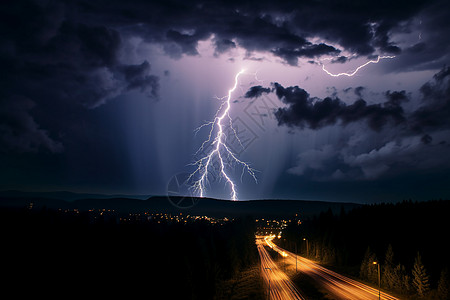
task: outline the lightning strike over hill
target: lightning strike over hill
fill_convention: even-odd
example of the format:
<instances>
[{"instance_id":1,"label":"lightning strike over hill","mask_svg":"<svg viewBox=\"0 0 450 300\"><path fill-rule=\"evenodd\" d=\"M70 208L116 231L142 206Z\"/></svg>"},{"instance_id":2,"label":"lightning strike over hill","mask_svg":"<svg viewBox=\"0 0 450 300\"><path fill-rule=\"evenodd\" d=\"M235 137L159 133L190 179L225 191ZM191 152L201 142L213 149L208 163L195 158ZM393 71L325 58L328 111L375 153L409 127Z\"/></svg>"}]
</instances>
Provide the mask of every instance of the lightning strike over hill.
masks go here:
<instances>
[{"instance_id":1,"label":"lightning strike over hill","mask_svg":"<svg viewBox=\"0 0 450 300\"><path fill-rule=\"evenodd\" d=\"M219 164L220 172L220 176L225 179L231 190L230 195L232 200L238 200L237 195L237 191L235 183L227 171L235 164L242 166L242 171L241 180L246 170L257 183L257 180L254 169L247 163L238 159L226 143L227 136L224 131L224 119L228 118L229 125L238 142L242 145L232 124L232 120L230 116L231 100L232 94L236 89L238 85L239 76L243 74L245 70L242 70L235 75L235 81L234 85L228 92L228 96L218 99L223 101L216 113L213 121L208 122L202 125L195 130L196 134L202 127L211 126L208 137L202 144L197 153L205 149L205 147L210 141L213 149L207 154L192 164L198 166L193 173L191 173L188 180L193 178L197 174L200 176L198 180L194 181L192 188L198 193L200 197L204 197L209 173L212 167L213 161L216 157ZM224 161L225 156L231 163Z\"/></svg>"},{"instance_id":2,"label":"lightning strike over hill","mask_svg":"<svg viewBox=\"0 0 450 300\"><path fill-rule=\"evenodd\" d=\"M334 74L325 69L325 65L323 63L322 66L322 70L328 74L329 75L334 77L345 76L351 77L355 75L360 69L372 63L377 63L382 59L391 59L396 57L394 56L378 56L376 60L371 60L361 65L354 70L349 73L341 72L343 73Z\"/></svg>"}]
</instances>

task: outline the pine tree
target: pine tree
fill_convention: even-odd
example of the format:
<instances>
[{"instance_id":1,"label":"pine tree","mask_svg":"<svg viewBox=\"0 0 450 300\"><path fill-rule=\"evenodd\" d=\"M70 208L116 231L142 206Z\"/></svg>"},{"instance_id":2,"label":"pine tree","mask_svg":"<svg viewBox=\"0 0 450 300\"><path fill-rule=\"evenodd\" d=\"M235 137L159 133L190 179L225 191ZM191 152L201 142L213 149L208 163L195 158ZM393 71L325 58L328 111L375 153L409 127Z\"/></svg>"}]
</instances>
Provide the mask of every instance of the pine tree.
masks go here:
<instances>
[{"instance_id":1,"label":"pine tree","mask_svg":"<svg viewBox=\"0 0 450 300\"><path fill-rule=\"evenodd\" d=\"M394 267L395 269L394 262L394 255L393 250L391 245L389 244L385 257L384 268L383 266L384 271L382 274L382 284L385 288L389 289L393 289L395 284Z\"/></svg>"},{"instance_id":2,"label":"pine tree","mask_svg":"<svg viewBox=\"0 0 450 300\"><path fill-rule=\"evenodd\" d=\"M402 286L402 293L407 294L411 292L413 288L411 284L411 277L410 275L406 273L406 269L404 269L404 274L402 278L403 279Z\"/></svg>"},{"instance_id":3,"label":"pine tree","mask_svg":"<svg viewBox=\"0 0 450 300\"><path fill-rule=\"evenodd\" d=\"M420 297L424 297L424 295L428 292L430 288L429 277L423 264L421 258L420 253L417 253L417 254L413 268L412 274L413 276L413 285L417 293Z\"/></svg>"},{"instance_id":4,"label":"pine tree","mask_svg":"<svg viewBox=\"0 0 450 300\"><path fill-rule=\"evenodd\" d=\"M437 290L438 298L442 300L445 300L450 299L450 288L449 290L450 282L448 273L448 269L443 269L445 270L442 270L438 284Z\"/></svg>"},{"instance_id":5,"label":"pine tree","mask_svg":"<svg viewBox=\"0 0 450 300\"><path fill-rule=\"evenodd\" d=\"M407 274L406 269L403 265L399 264L393 269L392 279L393 289L394 290L395 290L404 294L405 294L409 293L411 289L410 282L410 276Z\"/></svg>"},{"instance_id":6,"label":"pine tree","mask_svg":"<svg viewBox=\"0 0 450 300\"><path fill-rule=\"evenodd\" d=\"M386 252L385 259L385 266L394 267L394 256L393 249L391 244L389 244Z\"/></svg>"},{"instance_id":7,"label":"pine tree","mask_svg":"<svg viewBox=\"0 0 450 300\"><path fill-rule=\"evenodd\" d=\"M378 260L375 254L373 253L372 253L367 262L368 268L368 280L373 283L378 283L378 266L373 264L374 261L378 262Z\"/></svg>"},{"instance_id":8,"label":"pine tree","mask_svg":"<svg viewBox=\"0 0 450 300\"><path fill-rule=\"evenodd\" d=\"M370 247L368 247L366 251L363 259L361 264L360 271L360 277L363 279L368 279L368 266L367 262L369 261L371 254Z\"/></svg>"},{"instance_id":9,"label":"pine tree","mask_svg":"<svg viewBox=\"0 0 450 300\"><path fill-rule=\"evenodd\" d=\"M375 254L371 252L370 248L368 247L366 251L365 255L361 264L360 271L360 278L365 279L375 283L376 282L378 281L378 275L377 273L378 271L376 267L372 262L377 261L376 255Z\"/></svg>"}]
</instances>

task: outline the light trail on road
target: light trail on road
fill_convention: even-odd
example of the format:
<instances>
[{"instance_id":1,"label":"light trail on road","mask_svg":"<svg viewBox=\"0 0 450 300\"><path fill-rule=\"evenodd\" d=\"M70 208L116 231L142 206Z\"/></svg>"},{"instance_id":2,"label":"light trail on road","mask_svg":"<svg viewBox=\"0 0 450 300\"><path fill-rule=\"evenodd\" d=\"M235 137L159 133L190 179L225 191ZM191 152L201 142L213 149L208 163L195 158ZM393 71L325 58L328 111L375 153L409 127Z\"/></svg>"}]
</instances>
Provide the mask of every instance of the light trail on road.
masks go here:
<instances>
[{"instance_id":1,"label":"light trail on road","mask_svg":"<svg viewBox=\"0 0 450 300\"><path fill-rule=\"evenodd\" d=\"M295 265L297 258L298 271L303 272L311 277L315 280L333 296L333 299L353 299L374 300L379 299L379 290L349 278L327 269L317 264L310 260L283 249L272 242L273 236L267 236L263 239L267 245L276 251L283 255L282 253L287 254L286 259L288 263ZM380 299L385 300L399 300L399 299L383 292L380 293Z\"/></svg>"},{"instance_id":2,"label":"light trail on road","mask_svg":"<svg viewBox=\"0 0 450 300\"><path fill-rule=\"evenodd\" d=\"M285 299L297 299L306 300L298 291L295 286L286 274L280 270L264 247L264 239L257 239L257 247L259 254L261 262L261 273L266 287L269 294L269 299L274 299L278 300Z\"/></svg>"}]
</instances>

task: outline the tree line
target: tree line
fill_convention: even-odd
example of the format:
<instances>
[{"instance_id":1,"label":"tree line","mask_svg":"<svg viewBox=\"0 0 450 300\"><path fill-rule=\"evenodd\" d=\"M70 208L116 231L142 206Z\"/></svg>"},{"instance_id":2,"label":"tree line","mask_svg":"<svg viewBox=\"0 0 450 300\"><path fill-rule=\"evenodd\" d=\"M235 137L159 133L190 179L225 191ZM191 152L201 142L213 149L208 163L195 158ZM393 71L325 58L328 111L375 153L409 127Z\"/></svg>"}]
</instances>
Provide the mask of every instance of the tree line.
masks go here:
<instances>
[{"instance_id":1,"label":"tree line","mask_svg":"<svg viewBox=\"0 0 450 300\"><path fill-rule=\"evenodd\" d=\"M380 263L381 287L387 290L409 298L428 299L450 299L449 288L450 284L448 270L450 263L450 246L447 240L447 228L450 228L450 219L448 215L450 208L450 201L435 200L423 202L404 201L396 204L384 204L365 205L346 212L343 208L338 215L329 210L307 220L302 220L301 224L292 222L283 233L283 237L279 241L280 245L294 251L296 246L299 253L364 281L378 285L378 270L374 262Z\"/></svg>"},{"instance_id":2,"label":"tree line","mask_svg":"<svg viewBox=\"0 0 450 300\"><path fill-rule=\"evenodd\" d=\"M159 222L148 220L125 223L108 222L100 218L94 223L86 213L68 215L54 210L44 209L36 211L25 209L12 209L0 208L0 219L3 259L2 272L7 278L3 285L4 289L9 289L16 298L40 295L62 297L70 295L83 297L104 298L113 296L117 298L150 297L157 295L170 299L214 299L219 282L233 277L246 268L258 262L258 255L254 239L255 225L251 219L243 218L221 225L203 221L184 224Z\"/></svg>"}]
</instances>

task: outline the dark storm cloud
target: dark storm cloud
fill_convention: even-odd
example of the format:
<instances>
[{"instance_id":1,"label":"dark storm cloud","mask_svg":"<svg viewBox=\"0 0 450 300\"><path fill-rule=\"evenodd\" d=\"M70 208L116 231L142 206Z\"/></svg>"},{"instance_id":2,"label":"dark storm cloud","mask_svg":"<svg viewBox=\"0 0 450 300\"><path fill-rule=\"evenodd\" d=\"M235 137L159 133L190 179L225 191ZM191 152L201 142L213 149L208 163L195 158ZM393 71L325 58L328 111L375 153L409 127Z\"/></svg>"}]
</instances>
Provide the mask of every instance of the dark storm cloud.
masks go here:
<instances>
[{"instance_id":1,"label":"dark storm cloud","mask_svg":"<svg viewBox=\"0 0 450 300\"><path fill-rule=\"evenodd\" d=\"M432 1L425 6L417 15L414 21L407 22L405 26L400 25L396 31L400 33L412 34L414 39L405 44L402 50L402 55L397 56L395 61L393 60L386 69L396 73L400 69L405 71L426 70L436 70L442 68L443 65L448 65L450 61L450 52L447 50L450 43L450 36L448 33L450 30L450 19L447 14L450 10L450 1Z\"/></svg>"},{"instance_id":2,"label":"dark storm cloud","mask_svg":"<svg viewBox=\"0 0 450 300\"><path fill-rule=\"evenodd\" d=\"M362 95L362 94L365 89L365 87L361 86L359 86L355 88L349 87L342 90L346 93L347 93L353 90L354 94L360 98L364 97Z\"/></svg>"},{"instance_id":3,"label":"dark storm cloud","mask_svg":"<svg viewBox=\"0 0 450 300\"><path fill-rule=\"evenodd\" d=\"M370 128L376 131L380 131L388 122L399 124L405 122L404 112L400 102L408 100L404 91L400 92L388 92L385 94L387 101L381 104L370 104L369 106L365 100L359 99L352 104L348 105L336 97L327 97L323 99L312 97L303 89L299 88L298 86L285 88L278 83L273 83L274 89L278 98L288 106L274 111L279 125L285 125L291 127L318 129L323 127L338 124L338 121L343 125L359 121L366 121Z\"/></svg>"},{"instance_id":4,"label":"dark storm cloud","mask_svg":"<svg viewBox=\"0 0 450 300\"><path fill-rule=\"evenodd\" d=\"M407 20L419 12L425 5L426 1L398 1L394 2L384 1L380 1L376 3L368 1L327 1L323 2L313 2L309 5L305 5L304 9L295 10L294 24L302 32L309 33L313 32L317 35L328 38L327 40L338 43L348 50L363 55L369 55L377 48L386 53L398 54L401 50L390 41L390 31L403 21Z\"/></svg>"},{"instance_id":5,"label":"dark storm cloud","mask_svg":"<svg viewBox=\"0 0 450 300\"><path fill-rule=\"evenodd\" d=\"M46 130L41 129L30 114L30 112L35 104L29 99L14 96L8 99L4 99L0 104L0 151L3 152L7 151L28 152L36 152L41 149L55 153L63 150L62 144L51 138Z\"/></svg>"},{"instance_id":6,"label":"dark storm cloud","mask_svg":"<svg viewBox=\"0 0 450 300\"><path fill-rule=\"evenodd\" d=\"M198 55L197 46L199 41L207 39L210 35L205 32L201 33L197 32L193 34L187 34L181 33L175 30L169 29L166 34L167 42L164 47L165 52L173 58L181 58L182 54L191 55L191 56Z\"/></svg>"},{"instance_id":7,"label":"dark storm cloud","mask_svg":"<svg viewBox=\"0 0 450 300\"><path fill-rule=\"evenodd\" d=\"M259 97L263 94L265 93L266 94L271 92L271 89L269 88L265 88L261 86L253 86L248 90L244 96L246 98L255 98Z\"/></svg>"},{"instance_id":8,"label":"dark storm cloud","mask_svg":"<svg viewBox=\"0 0 450 300\"><path fill-rule=\"evenodd\" d=\"M336 97L321 99L311 97L305 90L298 87L283 87L277 83L273 84L275 93L287 106L274 112L280 124L301 129L308 128L316 130L328 126L357 122L366 122L371 130L366 130L358 126L354 126L341 133L337 142L322 145L300 152L294 165L286 172L315 181L367 181L387 179L397 181L407 174L417 174L437 172L447 172L450 164L448 153L448 132L450 128L450 67L445 67L420 87L421 106L417 108L402 109L409 97L404 91L388 91L382 94L385 101L380 104L368 105L364 100L359 99L348 105ZM444 180L438 184L447 185Z\"/></svg>"},{"instance_id":9,"label":"dark storm cloud","mask_svg":"<svg viewBox=\"0 0 450 300\"><path fill-rule=\"evenodd\" d=\"M396 55L401 53L401 49L392 42L390 42L389 33L391 29L395 27L395 23L396 25L398 21L397 19L395 20L384 20L378 24L374 25L372 29L373 31L373 35L372 44L376 47L380 49L382 53L394 54Z\"/></svg>"},{"instance_id":10,"label":"dark storm cloud","mask_svg":"<svg viewBox=\"0 0 450 300\"><path fill-rule=\"evenodd\" d=\"M150 65L146 61L136 65L121 63L118 58L122 45L122 38L117 30L106 25L90 23L70 16L71 12L66 4L40 4L30 1L17 1L2 5L0 12L0 64L4 75L0 79L0 108L2 115L0 122L2 136L0 141L2 150L26 152L42 149L52 152L60 152L63 148L56 134L66 126L72 126L67 123L68 115L82 114L82 110L75 108L95 108L126 91L137 90L147 93L151 97L158 97L159 78L150 74ZM42 127L45 122L49 127Z\"/></svg>"},{"instance_id":11,"label":"dark storm cloud","mask_svg":"<svg viewBox=\"0 0 450 300\"><path fill-rule=\"evenodd\" d=\"M297 65L298 59L302 57L311 58L323 55L340 53L340 51L331 46L322 43L318 44L314 44L310 42L303 37L295 34L285 26L274 24L272 18L268 16L264 17L245 17L238 15L232 16L233 22L218 25L216 28L212 27L211 33L218 37L225 37L226 40L234 40L242 47L249 51L263 51L270 52L281 58L290 65Z\"/></svg>"},{"instance_id":12,"label":"dark storm cloud","mask_svg":"<svg viewBox=\"0 0 450 300\"><path fill-rule=\"evenodd\" d=\"M231 49L236 48L236 44L232 41L227 39L216 39L214 43L215 43L215 56L217 56L221 54L226 52Z\"/></svg>"},{"instance_id":13,"label":"dark storm cloud","mask_svg":"<svg viewBox=\"0 0 450 300\"><path fill-rule=\"evenodd\" d=\"M421 94L421 105L412 111L406 113L402 105L409 100L405 91L387 91L382 94L386 101L382 103L368 104L362 97L362 92L366 89L360 86L353 90L358 99L351 104L345 103L336 96L323 98L311 97L307 91L297 86L285 87L278 83L272 83L273 89L253 85L246 93L246 98L255 98L260 96L264 93L274 92L277 96L286 106L277 109L274 113L279 125L302 129L306 128L315 129L320 129L326 126L339 125L346 125L354 122L365 121L372 130L379 132L386 126L397 127L399 132L407 135L424 134L421 142L428 144L433 138L426 133L450 128L450 67L445 67L434 75L432 79L421 86L419 90ZM347 93L353 88L348 88L343 91Z\"/></svg>"},{"instance_id":14,"label":"dark storm cloud","mask_svg":"<svg viewBox=\"0 0 450 300\"><path fill-rule=\"evenodd\" d=\"M309 45L304 47L300 49L291 49L279 48L271 51L276 55L284 59L287 63L294 66L298 64L298 58L302 57L311 58L319 57L325 55L336 55L340 53L340 50L334 48L334 47L322 43L317 45Z\"/></svg>"},{"instance_id":15,"label":"dark storm cloud","mask_svg":"<svg viewBox=\"0 0 450 300\"><path fill-rule=\"evenodd\" d=\"M359 86L355 88L354 91L355 95L356 95L361 98L362 96L362 92L363 92L365 88L361 86Z\"/></svg>"},{"instance_id":16,"label":"dark storm cloud","mask_svg":"<svg viewBox=\"0 0 450 300\"><path fill-rule=\"evenodd\" d=\"M392 41L392 33L400 27L407 31L407 22L425 9L444 1L383 1L375 3L371 1L257 1L223 1L207 2L195 1L125 1L82 1L74 3L68 2L70 7L86 20L107 24L133 35L144 37L147 41L161 43L169 55L177 57L182 54L196 55L198 42L213 36L216 42L216 53L220 54L228 47L237 44L249 51L260 51L271 52L286 60L287 63L294 64L299 57L313 57L326 54L338 55L340 50L345 50L360 55L370 55L377 51L388 54L398 54L403 50ZM327 42L314 44L308 39L317 37ZM345 49L339 49L325 43L336 43Z\"/></svg>"},{"instance_id":17,"label":"dark storm cloud","mask_svg":"<svg viewBox=\"0 0 450 300\"><path fill-rule=\"evenodd\" d=\"M216 57L237 46L244 48L250 58L253 51L271 53L292 65L297 65L299 58L317 59L324 55L336 56L333 62L343 62L347 59L339 54L347 50L356 55L373 55L378 52L398 54L401 50L406 53L405 61L399 60L396 67L411 62L413 55L420 54L420 58L414 58L422 68L433 67L448 51L442 46L438 52L437 39L432 39L431 33L440 35L445 41L450 22L444 13L448 7L447 1L382 1L375 4L371 1L249 1L218 1L212 2L192 1L75 1L53 2L24 0L0 3L0 64L4 75L0 79L0 97L3 102L21 98L29 99L35 104L35 109L24 109L39 129L49 133L56 140L55 129L42 126L44 120L52 117L55 128L67 118L64 114L53 116L51 108L80 106L86 108L95 108L128 91L135 90L146 93L149 97L158 98L159 78L151 74L150 63L142 61L129 64L119 60L125 39L136 36L147 42L159 44L166 53L175 59L187 55L198 55L198 42L213 38ZM404 50L392 41L392 34L400 28L405 31L409 30L408 20L424 15L423 30L424 41ZM366 117L387 114L389 119L399 120L391 109L382 105L378 108L359 102L359 109L365 111ZM334 110L343 105L336 99L324 99L324 103L318 102L317 108ZM329 119L315 116L306 122L308 126L320 126L334 122L333 116ZM419 125L427 119L428 110L424 109L416 118ZM370 123L376 129L384 123L385 118ZM280 112L280 118L288 120L289 111ZM11 122L8 130L15 130ZM47 149L53 148L47 143Z\"/></svg>"},{"instance_id":18,"label":"dark storm cloud","mask_svg":"<svg viewBox=\"0 0 450 300\"><path fill-rule=\"evenodd\" d=\"M420 89L422 96L422 105L415 111L413 113L411 117L411 126L413 130L421 132L422 131L433 130L445 128L450 128L450 67L444 67L441 71L434 75L433 79L423 85Z\"/></svg>"},{"instance_id":19,"label":"dark storm cloud","mask_svg":"<svg viewBox=\"0 0 450 300\"><path fill-rule=\"evenodd\" d=\"M433 140L431 136L427 134L426 134L422 136L421 141L425 144L430 144L432 141Z\"/></svg>"},{"instance_id":20,"label":"dark storm cloud","mask_svg":"<svg viewBox=\"0 0 450 300\"><path fill-rule=\"evenodd\" d=\"M126 89L131 90L137 89L143 92L149 92L149 95L155 98L159 97L158 96L159 88L159 78L153 75L149 75L150 71L150 65L146 60L142 64L138 65L122 65L117 68L119 72L123 74L126 84L127 82Z\"/></svg>"},{"instance_id":21,"label":"dark storm cloud","mask_svg":"<svg viewBox=\"0 0 450 300\"><path fill-rule=\"evenodd\" d=\"M386 100L384 103L368 104L362 97L362 91L366 88L360 87L355 88L354 93L360 98L351 104L347 104L335 96L322 99L310 96L308 92L298 86L284 87L278 83L272 83L273 89L253 85L247 92L245 98L255 98L260 96L264 93L274 92L281 101L286 104L286 107L278 108L274 113L279 125L283 125L291 127L317 129L338 124L344 125L364 120L373 131L381 131L388 123L395 127L401 125L406 132L414 133L444 129L450 127L450 67L445 67L434 75L433 79L421 86L420 90L422 97L422 106L407 114L401 105L409 100L405 91L388 91L383 94ZM343 90L347 93L351 88ZM430 140L426 137L424 141Z\"/></svg>"},{"instance_id":22,"label":"dark storm cloud","mask_svg":"<svg viewBox=\"0 0 450 300\"><path fill-rule=\"evenodd\" d=\"M331 63L342 63L342 64L347 62L349 59L348 57L344 56L341 56L337 57L331 60Z\"/></svg>"},{"instance_id":23,"label":"dark storm cloud","mask_svg":"<svg viewBox=\"0 0 450 300\"><path fill-rule=\"evenodd\" d=\"M9 82L7 93L14 94L26 93L26 96L36 101L35 96L41 90L51 90L61 98L65 98L79 103L87 107L95 107L105 102L106 99L116 96L121 89L139 89L143 90L154 89L156 93L158 87L156 78L149 75L150 67L147 62L141 65L122 65L117 58L121 43L121 39L117 31L103 26L94 26L68 21L63 21L51 32L43 34L39 27L35 29L30 28L28 34L15 38L13 34L11 39L3 42L12 45L14 50L3 56L4 64L9 75L3 82ZM47 38L41 38L39 43L33 42L43 35ZM21 32L20 28L10 30Z\"/></svg>"},{"instance_id":24,"label":"dark storm cloud","mask_svg":"<svg viewBox=\"0 0 450 300\"><path fill-rule=\"evenodd\" d=\"M281 58L289 58L288 63L295 63L294 57L313 57L325 54L338 52L335 48L322 43L314 44L305 39L302 35L298 35L288 28L288 24L281 24L270 15L284 13L297 6L291 3L275 5L262 2L249 5L248 3L216 2L206 3L194 1L178 2L141 2L137 3L129 2L125 3L121 2L108 1L105 6L88 3L83 8L83 17L94 21L100 19L103 23L108 22L112 26L121 28L126 34L142 36L147 42L160 43L167 54L174 58L179 58L183 55L198 55L197 47L199 42L214 36L215 54L218 55L238 45L249 51L261 51L279 53Z\"/></svg>"}]
</instances>

